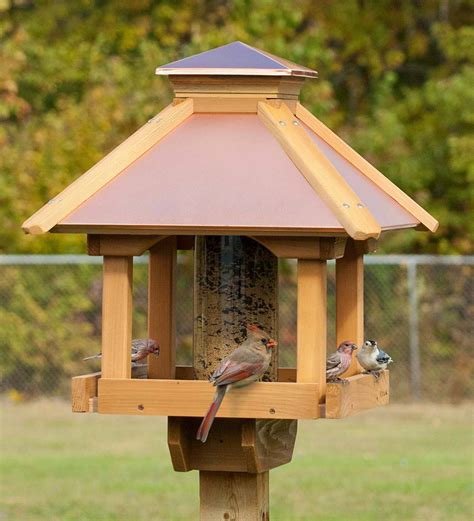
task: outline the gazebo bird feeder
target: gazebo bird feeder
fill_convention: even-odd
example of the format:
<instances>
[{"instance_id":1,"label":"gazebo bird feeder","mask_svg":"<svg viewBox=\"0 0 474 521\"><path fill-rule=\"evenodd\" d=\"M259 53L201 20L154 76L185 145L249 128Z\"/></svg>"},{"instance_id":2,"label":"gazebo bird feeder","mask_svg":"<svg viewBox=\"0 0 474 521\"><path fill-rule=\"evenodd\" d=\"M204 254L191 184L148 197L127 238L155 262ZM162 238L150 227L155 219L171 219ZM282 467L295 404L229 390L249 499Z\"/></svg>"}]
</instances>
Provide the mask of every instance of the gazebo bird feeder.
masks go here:
<instances>
[{"instance_id":1,"label":"gazebo bird feeder","mask_svg":"<svg viewBox=\"0 0 474 521\"><path fill-rule=\"evenodd\" d=\"M386 370L379 379L363 374L355 359L345 376L346 383L325 383L327 315L327 259L336 259L336 343L348 338L360 345L364 338L363 287L363 255L374 250L381 233L398 229L436 230L438 222L299 103L298 95L305 79L316 77L316 72L239 42L235 42L158 68L157 74L168 75L175 91L174 101L26 221L23 226L26 233L87 233L89 255L103 255L102 372L73 378L72 411L168 416L168 444L175 471L200 470L201 520L233 519L268 520L268 471L291 460L298 419L339 418L389 402L389 376ZM277 350L266 380L228 393L205 445L195 439L196 430L215 393L207 379L221 359L245 339L245 324L256 323L277 337L278 258L297 258L297 368L279 367ZM132 378L130 351L132 335L132 258L149 250L148 294L148 335L161 343L160 357L149 356L146 378ZM175 274L177 249L195 249L193 367L175 366Z\"/></svg>"}]
</instances>

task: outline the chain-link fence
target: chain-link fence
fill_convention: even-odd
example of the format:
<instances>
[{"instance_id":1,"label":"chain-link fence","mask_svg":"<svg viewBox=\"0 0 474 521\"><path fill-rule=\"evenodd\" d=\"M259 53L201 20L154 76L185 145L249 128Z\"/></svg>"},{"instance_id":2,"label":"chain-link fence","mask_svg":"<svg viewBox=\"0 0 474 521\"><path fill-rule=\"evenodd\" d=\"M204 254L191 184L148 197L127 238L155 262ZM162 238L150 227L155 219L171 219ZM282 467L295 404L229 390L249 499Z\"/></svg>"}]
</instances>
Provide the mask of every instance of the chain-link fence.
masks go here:
<instances>
[{"instance_id":1,"label":"chain-link fence","mask_svg":"<svg viewBox=\"0 0 474 521\"><path fill-rule=\"evenodd\" d=\"M391 354L395 362L391 367L391 393L394 400L422 399L455 401L470 398L472 391L472 340L474 332L474 296L473 285L474 257L382 255L366 256L365 281L365 328L367 337L377 339L380 346ZM44 256L30 256L0 255L0 347L2 371L1 390L17 397L41 394L67 395L69 391L69 377L98 369L97 362L83 362L82 357L100 351L102 259L98 257L60 255ZM280 265L280 366L295 366L296 324L296 262L282 261ZM193 261L191 253L181 253L178 264L177 310L178 347L177 360L179 364L191 364L193 313ZM147 281L147 256L135 258L133 337L146 337ZM328 349L333 350L335 341L334 263L329 263L328 304Z\"/></svg>"}]
</instances>

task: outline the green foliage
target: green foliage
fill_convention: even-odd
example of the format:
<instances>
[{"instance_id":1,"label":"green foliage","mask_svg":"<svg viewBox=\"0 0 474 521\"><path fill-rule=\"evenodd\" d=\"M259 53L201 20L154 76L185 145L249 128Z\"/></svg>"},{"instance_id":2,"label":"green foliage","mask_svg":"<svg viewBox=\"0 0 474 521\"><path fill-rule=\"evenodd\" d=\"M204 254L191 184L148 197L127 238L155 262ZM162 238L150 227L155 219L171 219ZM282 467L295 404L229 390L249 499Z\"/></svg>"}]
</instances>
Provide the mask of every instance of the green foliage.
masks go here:
<instances>
[{"instance_id":1,"label":"green foliage","mask_svg":"<svg viewBox=\"0 0 474 521\"><path fill-rule=\"evenodd\" d=\"M100 267L86 265L64 270L54 266L33 266L23 269L13 266L2 267L2 276L0 280L0 294L2 298L2 312L0 316L0 349L2 372L2 389L14 388L20 392L29 393L64 391L67 387L66 377L84 372L84 364L80 360L87 354L93 354L101 350L98 338L100 325L97 321L100 316L97 303L100 298L100 287L97 283L97 274L100 278ZM83 291L78 290L80 280Z\"/></svg>"},{"instance_id":2,"label":"green foliage","mask_svg":"<svg viewBox=\"0 0 474 521\"><path fill-rule=\"evenodd\" d=\"M81 358L100 352L101 330L102 266L97 264L73 265L46 265L0 266L0 365L2 369L0 391L12 391L27 396L42 394L68 395L70 390L70 377L101 369L98 360L84 362ZM179 258L177 295L178 299L178 332L180 343L178 363L192 364L192 339L193 311L192 284L193 270L192 255L182 253ZM141 338L147 336L147 264L135 264L133 276L133 338Z\"/></svg>"},{"instance_id":3,"label":"green foliage","mask_svg":"<svg viewBox=\"0 0 474 521\"><path fill-rule=\"evenodd\" d=\"M398 2L394 0L329 2L260 0L199 0L156 1L142 0L115 2L110 0L38 1L13 0L0 3L0 121L0 218L3 224L0 252L63 252L84 251L83 237L54 235L38 238L24 237L19 227L22 221L97 161L167 103L172 94L166 80L153 75L157 65L239 39L318 70L321 79L307 82L302 95L306 105L441 221L438 234L403 233L390 236L382 243L386 251L429 251L443 253L468 253L472 247L473 225L469 215L473 198L474 161L473 156L474 84L472 9L471 1Z\"/></svg>"}]
</instances>

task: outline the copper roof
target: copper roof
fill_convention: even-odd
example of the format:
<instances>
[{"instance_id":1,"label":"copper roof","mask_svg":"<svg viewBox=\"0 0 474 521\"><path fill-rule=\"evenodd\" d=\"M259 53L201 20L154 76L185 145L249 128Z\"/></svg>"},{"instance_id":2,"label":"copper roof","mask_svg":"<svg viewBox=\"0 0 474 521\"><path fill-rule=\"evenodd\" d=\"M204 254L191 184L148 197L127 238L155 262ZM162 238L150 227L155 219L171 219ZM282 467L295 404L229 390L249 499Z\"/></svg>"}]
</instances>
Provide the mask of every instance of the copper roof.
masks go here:
<instances>
[{"instance_id":1,"label":"copper roof","mask_svg":"<svg viewBox=\"0 0 474 521\"><path fill-rule=\"evenodd\" d=\"M239 91L246 75L314 76L315 72L241 43L234 43L160 67L159 74L214 74L241 75L240 83L224 93L198 92L178 98L22 224L26 233L39 234L49 231L96 233L204 234L208 233L239 234L295 235L346 234L357 240L378 237L383 230L410 228L436 230L438 224L436 220L293 98L271 100L275 92L247 94ZM255 79L249 79L250 84L254 87Z\"/></svg>"},{"instance_id":2,"label":"copper roof","mask_svg":"<svg viewBox=\"0 0 474 521\"><path fill-rule=\"evenodd\" d=\"M318 77L317 72L279 57L270 54L241 42L237 41L208 51L163 65L156 69L156 74L161 75L245 75Z\"/></svg>"},{"instance_id":3,"label":"copper roof","mask_svg":"<svg viewBox=\"0 0 474 521\"><path fill-rule=\"evenodd\" d=\"M344 229L337 219L311 187L260 120L256 114L194 114L114 179L58 223L62 229L101 226L120 228L138 227L187 230L201 228L209 230L246 229L266 231L279 230L310 232L315 230L327 232L344 233ZM307 131L317 146L336 168L373 214L383 229L414 227L420 223L415 218L306 127Z\"/></svg>"}]
</instances>

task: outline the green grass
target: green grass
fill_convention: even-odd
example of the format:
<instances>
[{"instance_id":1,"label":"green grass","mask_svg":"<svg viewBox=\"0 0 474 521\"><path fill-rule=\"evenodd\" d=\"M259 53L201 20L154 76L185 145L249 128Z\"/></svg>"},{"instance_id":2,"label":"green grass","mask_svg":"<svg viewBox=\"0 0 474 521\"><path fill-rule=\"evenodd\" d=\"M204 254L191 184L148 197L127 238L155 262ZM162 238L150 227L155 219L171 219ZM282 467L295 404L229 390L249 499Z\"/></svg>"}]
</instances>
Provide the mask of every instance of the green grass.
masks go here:
<instances>
[{"instance_id":1,"label":"green grass","mask_svg":"<svg viewBox=\"0 0 474 521\"><path fill-rule=\"evenodd\" d=\"M380 521L460 521L473 519L472 460L473 445L472 410L470 406L426 405L393 405L341 421L300 422L296 449L292 463L271 472L271 521ZM64 402L41 401L16 405L2 401L2 502L0 520L39 521L151 521L198 520L198 476L196 472L176 473L172 470L166 446L166 425L162 418L72 414Z\"/></svg>"}]
</instances>

